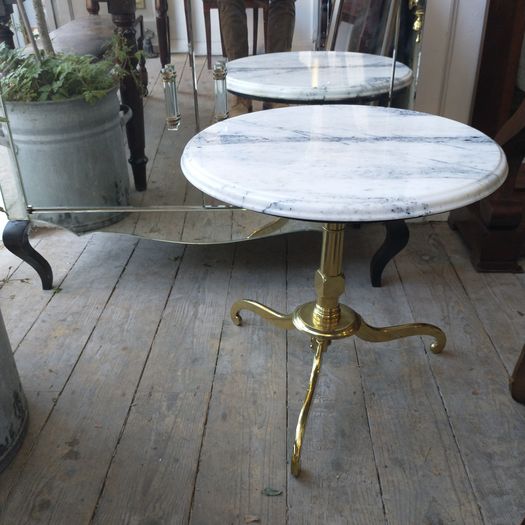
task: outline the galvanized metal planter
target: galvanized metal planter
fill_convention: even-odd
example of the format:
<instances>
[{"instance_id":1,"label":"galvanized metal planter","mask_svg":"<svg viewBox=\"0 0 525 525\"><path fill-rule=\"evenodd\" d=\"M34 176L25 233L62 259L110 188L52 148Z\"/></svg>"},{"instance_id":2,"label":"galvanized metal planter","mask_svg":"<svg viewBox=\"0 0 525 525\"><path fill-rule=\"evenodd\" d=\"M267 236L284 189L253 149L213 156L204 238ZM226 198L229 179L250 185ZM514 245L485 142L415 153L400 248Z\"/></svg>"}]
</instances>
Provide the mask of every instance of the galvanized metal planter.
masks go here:
<instances>
[{"instance_id":1,"label":"galvanized metal planter","mask_svg":"<svg viewBox=\"0 0 525 525\"><path fill-rule=\"evenodd\" d=\"M22 388L3 320L0 312L0 473L6 467L13 458L21 444L26 433L28 420L28 410L26 400Z\"/></svg>"},{"instance_id":2,"label":"galvanized metal planter","mask_svg":"<svg viewBox=\"0 0 525 525\"><path fill-rule=\"evenodd\" d=\"M28 204L37 207L76 206L99 207L129 205L129 180L123 134L123 124L132 114L122 115L116 88L94 104L87 103L81 98L59 101L35 102L6 102L7 113L19 164L22 183ZM104 227L123 218L123 213L100 213L80 214L58 213L42 215L41 219L64 227L78 233Z\"/></svg>"}]
</instances>

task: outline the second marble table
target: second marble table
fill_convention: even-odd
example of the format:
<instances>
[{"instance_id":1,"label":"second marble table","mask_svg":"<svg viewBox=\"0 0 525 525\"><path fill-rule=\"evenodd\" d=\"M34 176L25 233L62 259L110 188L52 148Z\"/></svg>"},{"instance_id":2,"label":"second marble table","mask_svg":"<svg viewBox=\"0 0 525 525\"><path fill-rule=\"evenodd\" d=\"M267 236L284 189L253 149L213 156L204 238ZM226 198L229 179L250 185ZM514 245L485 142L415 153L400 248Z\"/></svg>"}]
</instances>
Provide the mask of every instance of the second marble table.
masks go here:
<instances>
[{"instance_id":1,"label":"second marble table","mask_svg":"<svg viewBox=\"0 0 525 525\"><path fill-rule=\"evenodd\" d=\"M332 341L354 335L367 341L379 342L417 335L434 337L430 349L435 353L442 352L446 335L436 326L420 323L377 328L367 324L355 310L338 302L344 291L343 256L344 223L356 221L388 221L435 214L470 204L487 196L501 185L507 173L507 163L501 148L488 137L468 126L440 117L403 110L366 106L325 106L301 106L254 113L224 121L208 128L193 138L186 147L181 160L183 172L190 182L209 195L241 207L271 215L323 222L323 240L320 266L314 277L316 300L299 306L291 314L284 314L251 300L239 300L232 306L231 315L234 324L241 325L240 310L250 310L277 326L287 329L295 328L311 337L311 346L315 354L308 388L297 426L291 463L292 473L297 476L300 471L300 456L306 422L320 369L322 356Z\"/></svg>"},{"instance_id":2,"label":"second marble table","mask_svg":"<svg viewBox=\"0 0 525 525\"><path fill-rule=\"evenodd\" d=\"M352 52L318 51L301 51L255 55L231 61L227 65L227 90L241 96L265 101L304 104L343 103L354 103L375 100L388 95L392 86L394 92L410 86L413 77L411 69L398 61L393 71L393 60L388 57Z\"/></svg>"}]
</instances>

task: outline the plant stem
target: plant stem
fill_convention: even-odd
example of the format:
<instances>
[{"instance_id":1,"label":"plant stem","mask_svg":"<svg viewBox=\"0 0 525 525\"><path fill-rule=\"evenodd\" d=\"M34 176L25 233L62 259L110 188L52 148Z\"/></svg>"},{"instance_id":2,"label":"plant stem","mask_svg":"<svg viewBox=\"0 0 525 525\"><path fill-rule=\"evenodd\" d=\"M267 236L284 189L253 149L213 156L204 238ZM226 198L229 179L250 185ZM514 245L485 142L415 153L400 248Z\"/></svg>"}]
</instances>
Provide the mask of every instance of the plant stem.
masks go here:
<instances>
[{"instance_id":1,"label":"plant stem","mask_svg":"<svg viewBox=\"0 0 525 525\"><path fill-rule=\"evenodd\" d=\"M42 0L32 0L33 6L35 11L40 37L42 41L43 48L47 56L54 56L55 52L50 38L44 11Z\"/></svg>"}]
</instances>

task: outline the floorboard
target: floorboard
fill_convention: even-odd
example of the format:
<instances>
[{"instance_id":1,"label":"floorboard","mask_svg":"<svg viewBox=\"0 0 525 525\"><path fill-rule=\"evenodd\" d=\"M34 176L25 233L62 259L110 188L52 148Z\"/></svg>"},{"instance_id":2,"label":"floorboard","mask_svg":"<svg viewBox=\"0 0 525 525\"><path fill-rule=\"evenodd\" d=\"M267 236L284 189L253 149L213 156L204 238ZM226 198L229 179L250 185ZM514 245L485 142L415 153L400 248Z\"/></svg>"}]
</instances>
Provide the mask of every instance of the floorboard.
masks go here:
<instances>
[{"instance_id":1,"label":"floorboard","mask_svg":"<svg viewBox=\"0 0 525 525\"><path fill-rule=\"evenodd\" d=\"M442 397L461 456L477 499L484 523L497 524L519 523L525 514L525 408L511 400L508 388L508 374L497 352L446 253L446 249L435 232L428 227L412 227L409 246L395 259L413 315L422 321L431 322L444 327L448 338L446 349L442 356L430 359L430 365Z\"/></svg>"},{"instance_id":2,"label":"floorboard","mask_svg":"<svg viewBox=\"0 0 525 525\"><path fill-rule=\"evenodd\" d=\"M0 302L2 306L4 319L13 350L16 352L20 343L54 295L60 289L63 282L74 263L83 252L90 239L90 235L79 237L67 231L43 228L38 233L36 245L38 252L42 254L51 265L53 272L53 290L43 291L41 287L41 280L32 267L25 264L13 265L9 275L0 290ZM22 316L19 308L5 308L4 305L16 298L17 303L25 305ZM18 259L9 252L11 257ZM4 248L3 252L7 252Z\"/></svg>"},{"instance_id":3,"label":"floorboard","mask_svg":"<svg viewBox=\"0 0 525 525\"><path fill-rule=\"evenodd\" d=\"M232 324L226 311L201 456L190 523L197 525L204 524L244 523L252 517L262 523L284 523L286 518L285 490L286 478L286 333L277 328L269 326L259 318L247 312L243 315L244 321L242 328ZM263 240L238 246L236 250L227 305L238 299L249 298L282 309L285 305L285 275L284 238ZM268 488L276 489L280 495L268 496L262 492ZM265 263L262 268L260 263L264 258Z\"/></svg>"},{"instance_id":4,"label":"floorboard","mask_svg":"<svg viewBox=\"0 0 525 525\"><path fill-rule=\"evenodd\" d=\"M490 338L508 373L511 374L520 353L520 349L525 343L525 291L520 284L520 276L516 274L502 273L477 273L470 263L468 252L461 240L446 224L435 224L433 228L437 233L466 292L473 304L486 332ZM498 312L497 318L494 317L494 312Z\"/></svg>"},{"instance_id":5,"label":"floorboard","mask_svg":"<svg viewBox=\"0 0 525 525\"><path fill-rule=\"evenodd\" d=\"M165 244L152 251L152 241L141 241L135 249L67 381L19 479L19 488L11 497L5 509L5 517L23 516L28 510L32 521L57 524L85 523L89 521L98 498L109 464L136 390L177 266L173 261L173 256L181 251L180 247Z\"/></svg>"},{"instance_id":6,"label":"floorboard","mask_svg":"<svg viewBox=\"0 0 525 525\"><path fill-rule=\"evenodd\" d=\"M388 523L479 523L481 518L469 479L461 460L459 451L429 365L444 356L431 354L428 349L432 338L411 337L386 343L369 343L356 339L359 366L366 403L368 419L386 514ZM422 317L419 303L412 313L395 265L390 263L385 270L385 286L379 289L368 285L368 262L377 248L375 239L381 238L383 225L365 225L359 230L352 230L349 239L349 256L345 270L348 277L348 294L365 321L376 326L389 326L427 320Z\"/></svg>"},{"instance_id":7,"label":"floorboard","mask_svg":"<svg viewBox=\"0 0 525 525\"><path fill-rule=\"evenodd\" d=\"M22 477L26 464L31 464L32 452L44 427L93 331L138 240L123 236L95 234L63 282L60 293L55 293L19 345L15 357L21 379L28 401L30 416L29 433L17 457L7 470L1 474L0 495L0 522L11 519L5 503L10 494L20 494L23 483L13 490L14 480ZM20 315L24 315L24 304L13 302L4 307L18 309ZM22 513L28 510L24 503Z\"/></svg>"},{"instance_id":8,"label":"floorboard","mask_svg":"<svg viewBox=\"0 0 525 525\"><path fill-rule=\"evenodd\" d=\"M129 418L117 448L95 516L94 523L188 523L202 439L221 335L232 263L233 247L187 247L165 310L142 378L130 410Z\"/></svg>"}]
</instances>

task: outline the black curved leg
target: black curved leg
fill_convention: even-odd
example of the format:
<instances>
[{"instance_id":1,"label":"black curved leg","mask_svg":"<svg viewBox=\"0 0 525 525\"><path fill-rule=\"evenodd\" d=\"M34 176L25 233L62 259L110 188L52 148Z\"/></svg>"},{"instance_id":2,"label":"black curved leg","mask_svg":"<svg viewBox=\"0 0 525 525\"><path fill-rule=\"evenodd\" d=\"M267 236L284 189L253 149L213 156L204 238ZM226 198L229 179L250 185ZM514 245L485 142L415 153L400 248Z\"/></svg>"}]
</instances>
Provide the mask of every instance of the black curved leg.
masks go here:
<instances>
[{"instance_id":1,"label":"black curved leg","mask_svg":"<svg viewBox=\"0 0 525 525\"><path fill-rule=\"evenodd\" d=\"M374 255L370 264L370 274L372 286L377 287L381 286L382 273L389 261L407 245L409 238L409 230L404 220L389 221L384 223L386 230L386 234L385 239L382 245Z\"/></svg>"},{"instance_id":2,"label":"black curved leg","mask_svg":"<svg viewBox=\"0 0 525 525\"><path fill-rule=\"evenodd\" d=\"M515 368L510 381L510 388L512 397L519 403L525 404L525 345L522 350L521 354L515 366Z\"/></svg>"},{"instance_id":3,"label":"black curved leg","mask_svg":"<svg viewBox=\"0 0 525 525\"><path fill-rule=\"evenodd\" d=\"M12 220L6 224L3 234L3 241L6 248L14 254L33 267L41 278L42 286L43 290L50 290L53 286L53 275L51 267L45 258L36 251L29 243L29 233L30 221L26 220Z\"/></svg>"}]
</instances>

